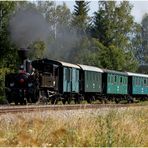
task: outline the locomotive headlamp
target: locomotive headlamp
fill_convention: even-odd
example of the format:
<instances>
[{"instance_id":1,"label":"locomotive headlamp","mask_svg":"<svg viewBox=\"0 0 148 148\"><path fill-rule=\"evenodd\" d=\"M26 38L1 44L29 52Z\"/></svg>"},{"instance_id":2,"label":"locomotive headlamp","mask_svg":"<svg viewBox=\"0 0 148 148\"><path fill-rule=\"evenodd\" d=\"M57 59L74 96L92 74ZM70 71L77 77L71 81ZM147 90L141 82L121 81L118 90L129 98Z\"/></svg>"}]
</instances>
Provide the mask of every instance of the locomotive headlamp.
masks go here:
<instances>
[{"instance_id":1,"label":"locomotive headlamp","mask_svg":"<svg viewBox=\"0 0 148 148\"><path fill-rule=\"evenodd\" d=\"M10 83L10 87L13 87L14 85L14 83Z\"/></svg>"},{"instance_id":2,"label":"locomotive headlamp","mask_svg":"<svg viewBox=\"0 0 148 148\"><path fill-rule=\"evenodd\" d=\"M32 83L28 83L28 87L31 87L33 84Z\"/></svg>"},{"instance_id":3,"label":"locomotive headlamp","mask_svg":"<svg viewBox=\"0 0 148 148\"><path fill-rule=\"evenodd\" d=\"M56 82L54 80L53 82L53 86L55 86Z\"/></svg>"}]
</instances>

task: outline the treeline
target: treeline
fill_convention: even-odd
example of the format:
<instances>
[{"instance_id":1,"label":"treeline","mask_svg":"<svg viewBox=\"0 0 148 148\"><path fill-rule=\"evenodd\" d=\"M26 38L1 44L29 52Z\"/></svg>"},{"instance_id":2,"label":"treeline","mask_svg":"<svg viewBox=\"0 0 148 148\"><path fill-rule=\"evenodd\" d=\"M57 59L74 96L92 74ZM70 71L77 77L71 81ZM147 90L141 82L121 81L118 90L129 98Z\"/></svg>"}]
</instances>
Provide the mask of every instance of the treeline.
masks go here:
<instances>
[{"instance_id":1,"label":"treeline","mask_svg":"<svg viewBox=\"0 0 148 148\"><path fill-rule=\"evenodd\" d=\"M94 13L93 17L88 16L89 6L90 2L80 1L76 1L74 7L74 11L70 13L70 10L65 3L58 5L54 2L49 1L32 3L28 2L4 2L0 1L1 16L0 37L1 41L0 45L0 56L1 66L14 68L18 60L17 49L17 45L12 41L10 37L9 26L9 20L11 16L21 9L27 9L25 8L35 9L43 15L49 25L49 45L53 46L44 46L44 40L36 41L30 44L30 48L34 48L33 53L30 53L31 58L39 58L45 56L44 52L48 51L49 55L47 56L57 59L92 65L95 65L100 67L118 70L129 71L135 71L139 63L147 62L147 58L144 52L144 47L146 50L146 37L144 38L147 34L143 32L146 28L146 22L144 18L141 25L135 22L131 12L133 6L127 1L120 2L112 1L98 1L98 11ZM50 53L50 49L47 48L55 48L54 52Z\"/></svg>"},{"instance_id":2,"label":"treeline","mask_svg":"<svg viewBox=\"0 0 148 148\"><path fill-rule=\"evenodd\" d=\"M148 16L146 13L143 17L141 24L136 23L133 16L131 15L131 11L133 7L128 1L123 1L119 2L113 1L98 1L98 10L91 17L88 15L90 2L86 1L75 1L74 10L72 13L65 3L61 5L57 5L54 1L48 1L28 2L24 1L20 2L14 1L13 2L7 1L1 1L0 4L0 83L4 82L4 78L5 72L13 71L17 70L16 66L19 62L19 58L17 54L18 47L16 43L11 39L9 22L11 17L20 10L25 9L36 9L45 19L49 26L47 32L49 32L48 44L43 40L41 39L31 43L29 46L30 50L30 58L33 59L37 58L48 57L54 59L63 60L68 62L85 64L97 66L103 68L105 68L123 71L136 71L139 64L146 63L148 62L148 44L147 40L148 34ZM1 85L0 93L4 87Z\"/></svg>"}]
</instances>

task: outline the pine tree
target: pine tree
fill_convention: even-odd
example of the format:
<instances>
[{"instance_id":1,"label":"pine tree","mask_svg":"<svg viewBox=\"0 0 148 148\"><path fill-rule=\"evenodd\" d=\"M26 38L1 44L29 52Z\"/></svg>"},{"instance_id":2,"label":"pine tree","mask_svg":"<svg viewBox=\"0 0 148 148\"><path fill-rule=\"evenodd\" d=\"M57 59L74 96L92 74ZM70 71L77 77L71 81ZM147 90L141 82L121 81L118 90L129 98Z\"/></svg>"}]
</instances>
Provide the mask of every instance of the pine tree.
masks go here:
<instances>
[{"instance_id":1,"label":"pine tree","mask_svg":"<svg viewBox=\"0 0 148 148\"><path fill-rule=\"evenodd\" d=\"M73 14L72 25L78 29L82 34L83 31L83 33L85 32L88 25L89 16L88 18L89 5L88 7L89 2L81 1L75 1L74 10Z\"/></svg>"},{"instance_id":2,"label":"pine tree","mask_svg":"<svg viewBox=\"0 0 148 148\"><path fill-rule=\"evenodd\" d=\"M131 50L130 46L132 41L131 42L131 38L133 39L131 35L133 30L132 29L134 25L133 16L131 15L131 11L132 7L129 2L125 1L118 3L115 1L99 1L98 4L99 4L99 8L97 12L95 12L94 17L93 23L91 31L93 37L95 38L105 47L100 49L96 54L98 54L99 59L97 60L100 60L100 64L102 67L117 70L122 70L135 71L137 68L137 62L132 51Z\"/></svg>"},{"instance_id":3,"label":"pine tree","mask_svg":"<svg viewBox=\"0 0 148 148\"><path fill-rule=\"evenodd\" d=\"M109 46L113 44L115 46L123 49L128 43L129 37L128 35L133 25L133 16L129 13L131 13L132 6L127 1L119 2L121 3L117 5L117 2L113 1L99 1L99 9L95 14L93 23L92 32L93 37L98 38L98 40L106 46Z\"/></svg>"}]
</instances>

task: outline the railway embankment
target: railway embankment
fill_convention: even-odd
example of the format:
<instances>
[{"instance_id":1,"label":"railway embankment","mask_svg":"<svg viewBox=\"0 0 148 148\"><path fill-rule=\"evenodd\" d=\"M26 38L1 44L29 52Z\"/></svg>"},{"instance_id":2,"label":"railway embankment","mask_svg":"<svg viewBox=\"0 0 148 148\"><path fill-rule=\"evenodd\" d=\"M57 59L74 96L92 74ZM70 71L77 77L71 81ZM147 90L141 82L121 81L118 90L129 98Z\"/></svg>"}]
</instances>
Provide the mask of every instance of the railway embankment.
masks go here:
<instances>
[{"instance_id":1,"label":"railway embankment","mask_svg":"<svg viewBox=\"0 0 148 148\"><path fill-rule=\"evenodd\" d=\"M147 126L148 122L148 106L136 106L134 107L123 107L109 108L109 107L90 109L60 110L48 110L33 112L21 112L13 114L11 113L1 114L0 119L0 145L3 146L54 146L58 146L62 147L64 146L73 147L71 146L80 147L85 147L90 146L96 147L100 146L113 147L111 146L117 147L119 146L124 147L129 146L136 147L134 146L144 147L148 147L148 130Z\"/></svg>"}]
</instances>

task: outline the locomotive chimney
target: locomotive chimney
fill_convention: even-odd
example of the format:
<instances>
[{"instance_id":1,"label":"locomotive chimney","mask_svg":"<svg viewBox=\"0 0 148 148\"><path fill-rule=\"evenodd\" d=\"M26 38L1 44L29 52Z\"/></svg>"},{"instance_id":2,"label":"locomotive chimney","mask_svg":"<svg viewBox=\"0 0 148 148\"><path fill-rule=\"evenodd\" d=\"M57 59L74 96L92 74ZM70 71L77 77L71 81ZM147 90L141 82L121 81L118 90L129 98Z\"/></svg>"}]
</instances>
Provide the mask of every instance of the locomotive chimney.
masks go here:
<instances>
[{"instance_id":1,"label":"locomotive chimney","mask_svg":"<svg viewBox=\"0 0 148 148\"><path fill-rule=\"evenodd\" d=\"M27 60L28 54L28 49L24 48L20 48L20 50L18 50L18 54L21 60L21 63L23 63L26 58Z\"/></svg>"}]
</instances>

